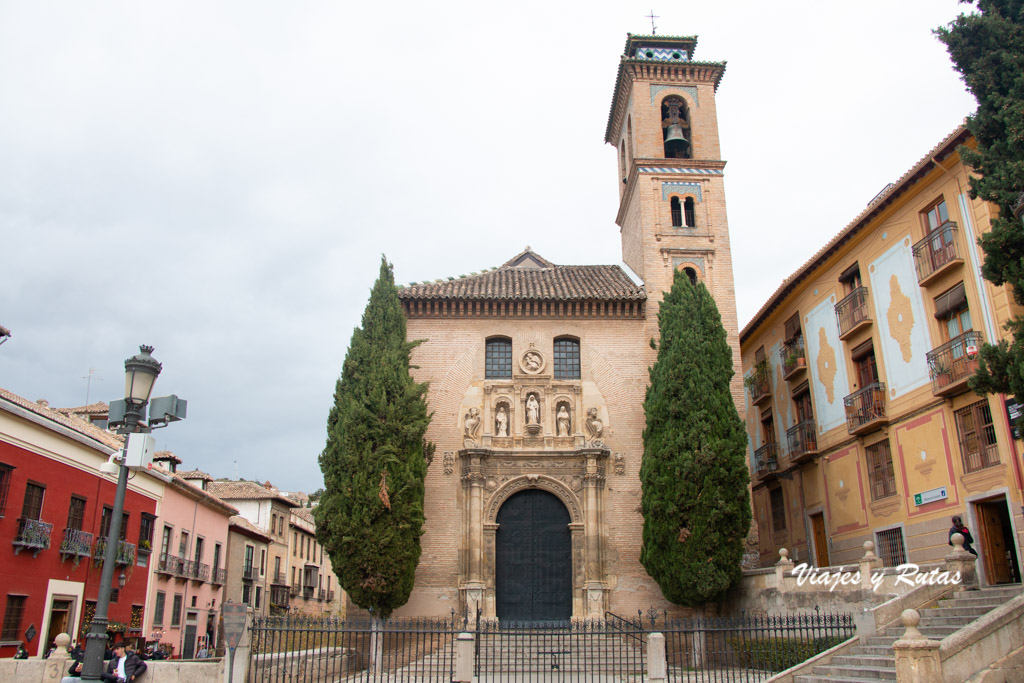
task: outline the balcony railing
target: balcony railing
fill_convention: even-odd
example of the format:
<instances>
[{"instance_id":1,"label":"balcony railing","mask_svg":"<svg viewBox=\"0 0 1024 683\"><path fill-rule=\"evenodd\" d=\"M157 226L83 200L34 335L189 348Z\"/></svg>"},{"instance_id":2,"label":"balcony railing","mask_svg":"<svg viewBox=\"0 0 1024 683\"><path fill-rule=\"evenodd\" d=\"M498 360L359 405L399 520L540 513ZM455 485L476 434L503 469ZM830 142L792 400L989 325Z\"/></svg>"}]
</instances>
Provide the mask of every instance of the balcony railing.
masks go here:
<instances>
[{"instance_id":1,"label":"balcony railing","mask_svg":"<svg viewBox=\"0 0 1024 683\"><path fill-rule=\"evenodd\" d=\"M784 342L780 349L780 360L783 366L784 378L789 379L802 370L806 370L806 356L803 336L798 336L788 342Z\"/></svg>"},{"instance_id":2,"label":"balcony railing","mask_svg":"<svg viewBox=\"0 0 1024 683\"><path fill-rule=\"evenodd\" d=\"M62 541L60 547L60 553L65 556L80 557L89 556L94 538L92 533L86 532L79 529L69 528L65 528Z\"/></svg>"},{"instance_id":3,"label":"balcony railing","mask_svg":"<svg viewBox=\"0 0 1024 683\"><path fill-rule=\"evenodd\" d=\"M320 601L324 601L326 597L326 590L321 588L322 589L318 589L317 595L317 599Z\"/></svg>"},{"instance_id":4,"label":"balcony railing","mask_svg":"<svg viewBox=\"0 0 1024 683\"><path fill-rule=\"evenodd\" d=\"M966 381L978 370L978 351L984 339L980 332L971 330L960 335L931 351L926 355L932 384L933 395L946 396L967 391ZM970 348L971 354L967 354Z\"/></svg>"},{"instance_id":5,"label":"balcony railing","mask_svg":"<svg viewBox=\"0 0 1024 683\"><path fill-rule=\"evenodd\" d=\"M849 434L860 434L865 433L887 422L885 384L880 382L875 382L845 397L844 403Z\"/></svg>"},{"instance_id":6,"label":"balcony railing","mask_svg":"<svg viewBox=\"0 0 1024 683\"><path fill-rule=\"evenodd\" d=\"M218 585L222 585L226 583L226 579L227 573L226 568L218 568L214 567L211 572L210 577L210 583Z\"/></svg>"},{"instance_id":7,"label":"balcony railing","mask_svg":"<svg viewBox=\"0 0 1024 683\"><path fill-rule=\"evenodd\" d=\"M157 572L167 574L178 576L182 576L184 571L183 566L184 560L180 557L164 553L161 555L157 565Z\"/></svg>"},{"instance_id":8,"label":"balcony railing","mask_svg":"<svg viewBox=\"0 0 1024 683\"><path fill-rule=\"evenodd\" d=\"M749 391L752 403L757 404L766 398L771 396L771 369L768 361L762 361L756 364L744 381Z\"/></svg>"},{"instance_id":9,"label":"balcony railing","mask_svg":"<svg viewBox=\"0 0 1024 683\"><path fill-rule=\"evenodd\" d=\"M763 476L768 473L777 471L778 467L778 446L777 442L769 442L756 450L754 455L755 463L755 468L758 476Z\"/></svg>"},{"instance_id":10,"label":"balcony railing","mask_svg":"<svg viewBox=\"0 0 1024 683\"><path fill-rule=\"evenodd\" d=\"M332 590L328 590L327 593L327 598L326 598L328 602L333 602L335 598L335 592Z\"/></svg>"},{"instance_id":11,"label":"balcony railing","mask_svg":"<svg viewBox=\"0 0 1024 683\"><path fill-rule=\"evenodd\" d=\"M836 304L835 309L839 330L839 334L841 338L858 328L864 323L870 322L868 307L868 289L864 286L859 286Z\"/></svg>"},{"instance_id":12,"label":"balcony railing","mask_svg":"<svg viewBox=\"0 0 1024 683\"><path fill-rule=\"evenodd\" d=\"M245 564L243 567L242 578L245 581L253 581L255 577L255 569L253 565L249 564Z\"/></svg>"},{"instance_id":13,"label":"balcony railing","mask_svg":"<svg viewBox=\"0 0 1024 683\"><path fill-rule=\"evenodd\" d=\"M210 565L196 561L192 561L190 574L188 574L189 578L197 581L208 582L210 577Z\"/></svg>"},{"instance_id":14,"label":"balcony railing","mask_svg":"<svg viewBox=\"0 0 1024 683\"><path fill-rule=\"evenodd\" d=\"M280 585L278 586L272 586L270 593L270 604L275 607L286 608L289 606L289 591L287 585Z\"/></svg>"},{"instance_id":15,"label":"balcony railing","mask_svg":"<svg viewBox=\"0 0 1024 683\"><path fill-rule=\"evenodd\" d=\"M955 222L947 221L922 240L916 243L912 249L919 284L926 284L932 277L936 276L948 266L962 263L963 259L958 252L956 237L958 230Z\"/></svg>"},{"instance_id":16,"label":"balcony railing","mask_svg":"<svg viewBox=\"0 0 1024 683\"><path fill-rule=\"evenodd\" d=\"M37 556L40 551L50 548L50 538L53 525L37 519L22 518L18 520L18 531L12 542L16 556L22 550L27 548L33 551L33 557Z\"/></svg>"},{"instance_id":17,"label":"balcony railing","mask_svg":"<svg viewBox=\"0 0 1024 683\"><path fill-rule=\"evenodd\" d=\"M290 593L292 596L296 596L299 594L300 590L300 584L295 583L290 585Z\"/></svg>"},{"instance_id":18,"label":"balcony railing","mask_svg":"<svg viewBox=\"0 0 1024 683\"><path fill-rule=\"evenodd\" d=\"M314 594L315 587L310 585L306 585L302 587L302 594L305 599L312 599Z\"/></svg>"},{"instance_id":19,"label":"balcony railing","mask_svg":"<svg viewBox=\"0 0 1024 683\"><path fill-rule=\"evenodd\" d=\"M288 582L286 574L283 572L275 572L273 580L272 585L288 586Z\"/></svg>"},{"instance_id":20,"label":"balcony railing","mask_svg":"<svg viewBox=\"0 0 1024 683\"><path fill-rule=\"evenodd\" d=\"M798 459L809 454L814 454L817 450L817 445L816 441L817 437L816 426L813 419L809 419L798 423L787 431L787 437L790 454L792 459Z\"/></svg>"},{"instance_id":21,"label":"balcony railing","mask_svg":"<svg viewBox=\"0 0 1024 683\"><path fill-rule=\"evenodd\" d=\"M136 548L135 544L119 539L117 545L115 559L116 565L121 566L129 566L134 564L136 556ZM93 557L98 563L102 563L105 558L107 539L101 536L97 539L93 553Z\"/></svg>"}]
</instances>

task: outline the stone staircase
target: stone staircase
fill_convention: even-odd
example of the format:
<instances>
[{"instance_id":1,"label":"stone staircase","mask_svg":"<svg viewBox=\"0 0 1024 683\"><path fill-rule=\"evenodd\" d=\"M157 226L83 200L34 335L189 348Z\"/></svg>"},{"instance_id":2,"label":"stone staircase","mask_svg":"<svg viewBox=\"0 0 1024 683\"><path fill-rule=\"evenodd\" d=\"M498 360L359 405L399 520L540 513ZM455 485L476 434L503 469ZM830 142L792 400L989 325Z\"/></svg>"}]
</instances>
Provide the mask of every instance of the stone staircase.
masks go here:
<instances>
[{"instance_id":1,"label":"stone staircase","mask_svg":"<svg viewBox=\"0 0 1024 683\"><path fill-rule=\"evenodd\" d=\"M905 628L898 624L886 628L883 634L865 639L848 654L834 656L828 665L812 667L812 675L799 675L794 677L794 683L877 683L881 681L896 681L896 673L893 643L903 635ZM962 628L1011 598L1022 593L1020 584L1014 586L990 588L963 592L955 599L941 599L936 607L920 610L921 620L918 628L923 635L935 640L940 640Z\"/></svg>"}]
</instances>

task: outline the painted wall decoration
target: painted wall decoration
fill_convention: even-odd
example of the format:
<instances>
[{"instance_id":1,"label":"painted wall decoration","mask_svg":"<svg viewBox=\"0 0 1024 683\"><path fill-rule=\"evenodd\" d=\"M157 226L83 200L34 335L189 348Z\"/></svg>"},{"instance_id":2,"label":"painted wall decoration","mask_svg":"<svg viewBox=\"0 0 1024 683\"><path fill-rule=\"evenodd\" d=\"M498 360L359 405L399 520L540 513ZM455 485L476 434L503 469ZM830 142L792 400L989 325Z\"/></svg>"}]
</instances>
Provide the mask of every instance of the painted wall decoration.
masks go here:
<instances>
[{"instance_id":1,"label":"painted wall decoration","mask_svg":"<svg viewBox=\"0 0 1024 683\"><path fill-rule=\"evenodd\" d=\"M809 371L812 377L811 385L814 399L815 413L819 431L823 432L845 424L846 419L843 398L849 393L849 384L845 365L841 355L842 348L838 335L838 328L835 316L835 297L831 296L809 312L804 319L804 326L809 363Z\"/></svg>"},{"instance_id":2,"label":"painted wall decoration","mask_svg":"<svg viewBox=\"0 0 1024 683\"><path fill-rule=\"evenodd\" d=\"M877 338L882 347L887 387L890 399L927 384L930 380L925 355L931 348L924 308L916 278L909 236L905 237L870 265L869 274L872 300L874 304L876 322L879 328Z\"/></svg>"}]
</instances>

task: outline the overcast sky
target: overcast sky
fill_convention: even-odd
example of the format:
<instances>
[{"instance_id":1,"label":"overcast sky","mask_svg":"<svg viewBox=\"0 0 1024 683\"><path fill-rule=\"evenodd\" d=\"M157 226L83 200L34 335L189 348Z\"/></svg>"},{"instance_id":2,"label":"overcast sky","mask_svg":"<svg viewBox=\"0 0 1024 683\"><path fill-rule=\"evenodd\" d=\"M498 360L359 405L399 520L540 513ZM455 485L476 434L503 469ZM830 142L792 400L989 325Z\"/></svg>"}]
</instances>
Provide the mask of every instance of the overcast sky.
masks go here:
<instances>
[{"instance_id":1,"label":"overcast sky","mask_svg":"<svg viewBox=\"0 0 1024 683\"><path fill-rule=\"evenodd\" d=\"M64 407L86 403L89 368L95 368L88 400L109 400L123 395L123 361L146 342L165 366L154 395L175 393L189 401L187 420L156 433L158 444L212 475L271 480L283 489L313 490L322 484L318 463L333 390L353 328L358 324L383 252L393 263L399 283L459 275L501 264L527 245L557 264L620 263L616 154L603 138L619 58L628 32L650 33L650 2L247 2L0 2L0 322L14 333L0 349L0 387ZM700 35L695 59L729 62L717 100L741 327L784 279L956 126L975 106L931 31L969 7L950 0L768 2L655 3L658 35Z\"/></svg>"}]
</instances>

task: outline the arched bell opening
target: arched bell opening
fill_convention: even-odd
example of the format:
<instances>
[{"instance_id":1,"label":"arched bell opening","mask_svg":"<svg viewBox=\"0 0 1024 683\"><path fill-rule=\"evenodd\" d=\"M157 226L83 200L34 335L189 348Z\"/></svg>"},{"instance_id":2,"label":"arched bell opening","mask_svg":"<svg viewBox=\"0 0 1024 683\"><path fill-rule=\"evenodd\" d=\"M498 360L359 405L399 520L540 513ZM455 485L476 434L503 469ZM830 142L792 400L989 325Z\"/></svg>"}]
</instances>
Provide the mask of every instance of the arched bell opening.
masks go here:
<instances>
[{"instance_id":1,"label":"arched bell opening","mask_svg":"<svg viewBox=\"0 0 1024 683\"><path fill-rule=\"evenodd\" d=\"M661 106L661 114L664 149L665 158L692 158L692 148L690 138L690 122L687 105L681 97L671 96L664 99Z\"/></svg>"}]
</instances>

